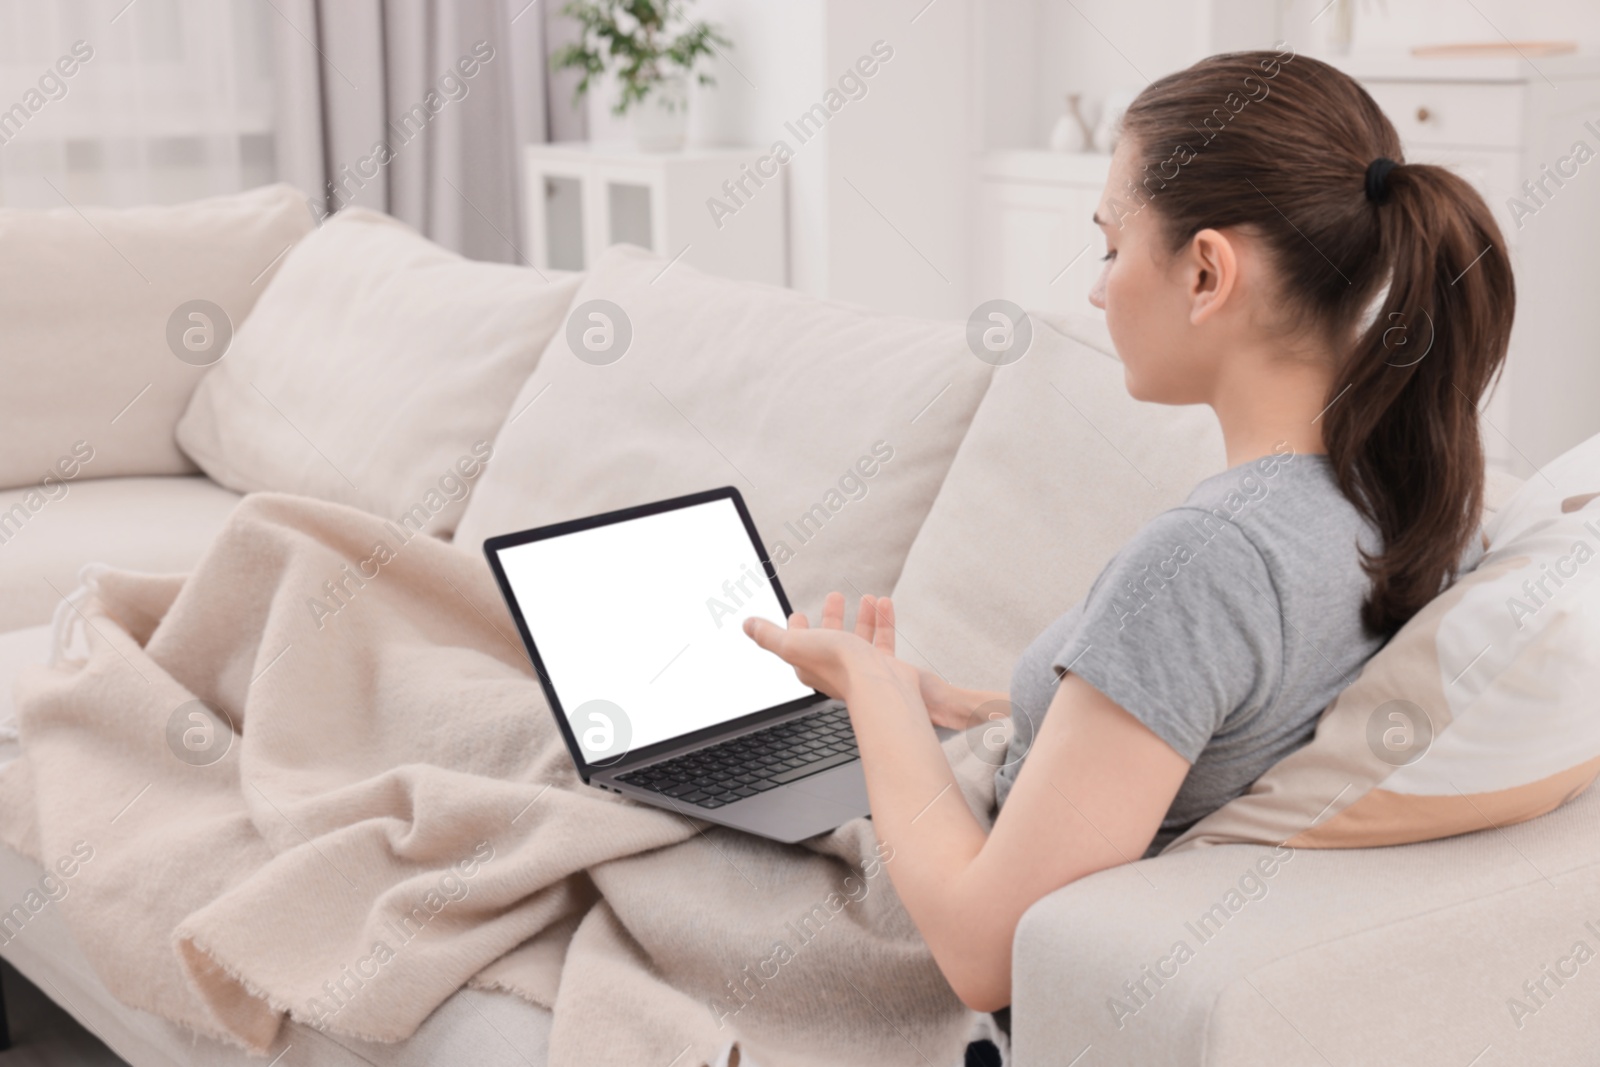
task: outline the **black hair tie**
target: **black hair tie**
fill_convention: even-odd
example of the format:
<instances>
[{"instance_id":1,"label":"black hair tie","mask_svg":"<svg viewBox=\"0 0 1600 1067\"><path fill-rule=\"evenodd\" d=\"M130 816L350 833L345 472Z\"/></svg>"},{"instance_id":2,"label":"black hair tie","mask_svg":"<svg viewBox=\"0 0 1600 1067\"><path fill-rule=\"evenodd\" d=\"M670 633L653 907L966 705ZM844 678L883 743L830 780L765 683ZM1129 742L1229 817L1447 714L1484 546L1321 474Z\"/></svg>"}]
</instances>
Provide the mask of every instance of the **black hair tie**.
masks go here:
<instances>
[{"instance_id":1,"label":"black hair tie","mask_svg":"<svg viewBox=\"0 0 1600 1067\"><path fill-rule=\"evenodd\" d=\"M1391 172L1401 164L1386 157L1379 157L1371 162L1365 172L1365 194L1367 199L1375 204L1384 202L1388 194L1388 178Z\"/></svg>"}]
</instances>

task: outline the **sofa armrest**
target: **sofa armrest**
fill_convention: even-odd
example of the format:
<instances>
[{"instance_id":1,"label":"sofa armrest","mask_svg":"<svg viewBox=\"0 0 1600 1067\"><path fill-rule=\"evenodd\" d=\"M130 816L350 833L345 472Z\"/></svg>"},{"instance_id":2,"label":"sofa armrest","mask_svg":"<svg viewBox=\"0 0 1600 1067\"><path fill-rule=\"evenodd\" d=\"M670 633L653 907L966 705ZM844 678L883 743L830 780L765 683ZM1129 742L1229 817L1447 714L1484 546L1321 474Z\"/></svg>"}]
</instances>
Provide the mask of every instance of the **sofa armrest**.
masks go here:
<instances>
[{"instance_id":1,"label":"sofa armrest","mask_svg":"<svg viewBox=\"0 0 1600 1067\"><path fill-rule=\"evenodd\" d=\"M1012 1020L1014 1062L1022 1067L1041 1065L1307 1065L1394 1063L1487 1067L1486 1047L1503 1052L1495 1062L1582 1063L1600 1038L1600 801L1594 792L1527 824L1422 844L1380 849L1323 851L1236 845L1196 849L1103 872L1050 894L1026 913L1015 936Z\"/></svg>"}]
</instances>

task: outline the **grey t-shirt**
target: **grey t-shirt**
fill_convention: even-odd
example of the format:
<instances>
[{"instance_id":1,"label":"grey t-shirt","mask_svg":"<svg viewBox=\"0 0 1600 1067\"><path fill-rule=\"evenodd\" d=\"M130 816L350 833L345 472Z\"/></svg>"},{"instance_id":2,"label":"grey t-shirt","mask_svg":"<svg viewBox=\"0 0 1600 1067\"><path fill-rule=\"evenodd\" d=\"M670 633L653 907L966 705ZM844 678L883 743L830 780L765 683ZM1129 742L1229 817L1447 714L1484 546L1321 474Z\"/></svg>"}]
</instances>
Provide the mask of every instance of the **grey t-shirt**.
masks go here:
<instances>
[{"instance_id":1,"label":"grey t-shirt","mask_svg":"<svg viewBox=\"0 0 1600 1067\"><path fill-rule=\"evenodd\" d=\"M1086 598L1049 626L1026 650L1014 669L1011 691L1015 727L1006 765L996 773L997 801L1003 804L1063 672L1071 670L1133 715L1192 764L1149 851L1154 854L1198 820L1244 792L1266 769L1311 738L1319 713L1382 645L1383 639L1365 631L1359 612L1371 585L1360 564L1360 549L1376 550L1378 535L1340 492L1326 456L1283 452L1239 465L1200 483L1183 505L1161 514L1140 530L1099 575Z\"/></svg>"}]
</instances>

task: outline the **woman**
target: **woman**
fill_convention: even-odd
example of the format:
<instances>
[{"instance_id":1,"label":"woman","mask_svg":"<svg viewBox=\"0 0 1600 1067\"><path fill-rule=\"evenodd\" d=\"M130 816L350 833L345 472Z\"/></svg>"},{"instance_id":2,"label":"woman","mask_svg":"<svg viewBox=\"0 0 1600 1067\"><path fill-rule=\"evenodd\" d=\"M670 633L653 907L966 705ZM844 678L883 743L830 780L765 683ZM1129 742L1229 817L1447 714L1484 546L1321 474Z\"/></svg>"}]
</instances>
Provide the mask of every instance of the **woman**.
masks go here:
<instances>
[{"instance_id":1,"label":"woman","mask_svg":"<svg viewBox=\"0 0 1600 1067\"><path fill-rule=\"evenodd\" d=\"M997 773L998 816L987 834L964 803L932 726L965 727L1001 694L962 690L894 658L892 602L863 597L854 634L842 629L843 596L830 593L818 630L797 613L787 629L751 619L749 635L794 666L802 680L849 703L878 837L893 846L892 881L954 991L973 1009L992 1012L1010 1004L1011 947L1018 920L1035 901L1078 878L1146 855L1228 800L1312 735L1318 714L1395 630L1473 563L1484 476L1477 406L1505 358L1515 295L1504 243L1485 203L1463 180L1438 167L1402 163L1397 133L1365 91L1333 67L1284 51L1215 56L1151 84L1129 108L1096 219L1107 240L1106 267L1089 300L1103 310L1133 397L1168 404L1208 403L1221 423L1229 468L1142 529L1099 576L1087 597L1043 632L1017 662L1009 696L1015 728L1011 765Z\"/></svg>"}]
</instances>

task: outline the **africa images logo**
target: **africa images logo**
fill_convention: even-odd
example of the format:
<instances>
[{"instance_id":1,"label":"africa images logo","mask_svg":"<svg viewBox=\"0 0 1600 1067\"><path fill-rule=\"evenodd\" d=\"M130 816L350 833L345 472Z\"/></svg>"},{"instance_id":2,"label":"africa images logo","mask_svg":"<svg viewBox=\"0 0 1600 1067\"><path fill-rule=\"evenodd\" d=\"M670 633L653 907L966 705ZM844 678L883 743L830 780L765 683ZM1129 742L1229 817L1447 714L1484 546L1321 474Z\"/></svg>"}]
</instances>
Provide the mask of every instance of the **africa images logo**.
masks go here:
<instances>
[{"instance_id":1,"label":"africa images logo","mask_svg":"<svg viewBox=\"0 0 1600 1067\"><path fill-rule=\"evenodd\" d=\"M565 336L569 349L580 361L595 366L606 366L617 362L625 355L631 344L633 333L631 320L624 310L614 302L603 299L593 299L579 305L569 314L565 329Z\"/></svg>"}]
</instances>

